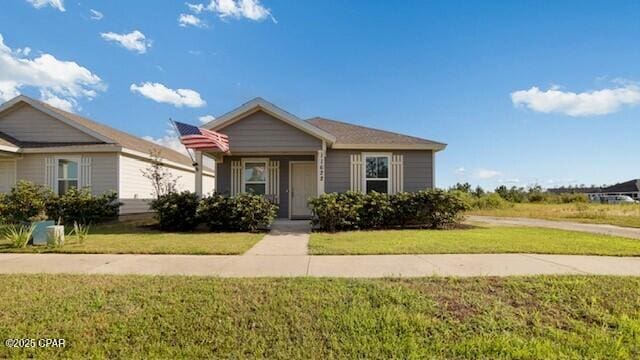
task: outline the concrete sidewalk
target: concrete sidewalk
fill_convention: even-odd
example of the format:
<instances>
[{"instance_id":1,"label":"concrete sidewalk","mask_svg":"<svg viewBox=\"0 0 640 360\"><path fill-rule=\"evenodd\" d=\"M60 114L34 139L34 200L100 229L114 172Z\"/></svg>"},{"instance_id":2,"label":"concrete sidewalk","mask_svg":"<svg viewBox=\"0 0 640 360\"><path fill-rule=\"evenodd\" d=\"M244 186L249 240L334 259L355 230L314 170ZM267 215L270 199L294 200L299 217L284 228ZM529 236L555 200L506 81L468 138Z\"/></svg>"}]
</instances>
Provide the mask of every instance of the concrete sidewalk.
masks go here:
<instances>
[{"instance_id":1,"label":"concrete sidewalk","mask_svg":"<svg viewBox=\"0 0 640 360\"><path fill-rule=\"evenodd\" d=\"M273 223L271 231L243 255L246 256L275 256L308 255L308 245L311 229L310 221L295 221L278 219Z\"/></svg>"},{"instance_id":2,"label":"concrete sidewalk","mask_svg":"<svg viewBox=\"0 0 640 360\"><path fill-rule=\"evenodd\" d=\"M145 255L39 254L0 254L0 273L44 273L180 275L235 277L280 277L299 276L322 277L416 277L436 275L441 276L499 276L553 274L640 275L640 257L577 256L571 255L495 254L392 255L352 256L312 256L302 255L280 256L217 256L195 255Z\"/></svg>"},{"instance_id":3,"label":"concrete sidewalk","mask_svg":"<svg viewBox=\"0 0 640 360\"><path fill-rule=\"evenodd\" d=\"M479 216L471 215L466 217L468 221L479 222L496 225L506 225L525 226L560 229L564 230L584 232L640 239L640 228L635 228L625 227L603 224L593 224L559 221L546 220L529 218L518 218Z\"/></svg>"}]
</instances>

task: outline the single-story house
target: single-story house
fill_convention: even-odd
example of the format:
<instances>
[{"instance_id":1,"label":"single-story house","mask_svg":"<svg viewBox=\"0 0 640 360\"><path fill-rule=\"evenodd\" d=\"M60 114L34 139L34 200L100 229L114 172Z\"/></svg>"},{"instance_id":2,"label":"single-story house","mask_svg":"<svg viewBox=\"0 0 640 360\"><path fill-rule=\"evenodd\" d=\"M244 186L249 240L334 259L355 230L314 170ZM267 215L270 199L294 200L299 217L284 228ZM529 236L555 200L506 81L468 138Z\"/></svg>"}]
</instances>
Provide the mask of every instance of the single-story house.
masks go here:
<instances>
[{"instance_id":1,"label":"single-story house","mask_svg":"<svg viewBox=\"0 0 640 360\"><path fill-rule=\"evenodd\" d=\"M164 165L177 180L177 189L196 191L196 171L190 158L181 153L52 106L26 96L20 95L0 106L0 192L8 192L18 180L26 180L49 187L59 195L71 187L88 188L96 195L116 190L123 205L120 210L121 215L148 212L148 201L154 196L151 182L143 176L141 171L151 165L150 153L155 150L160 152ZM214 190L214 170L205 168L202 172L200 190L206 193Z\"/></svg>"},{"instance_id":2,"label":"single-story house","mask_svg":"<svg viewBox=\"0 0 640 360\"><path fill-rule=\"evenodd\" d=\"M386 193L409 192L433 188L435 176L435 154L446 147L444 143L319 117L304 120L260 98L256 98L204 125L203 128L227 135L229 140L229 152L209 152L216 160L216 192L234 195L243 192L252 192L266 195L279 205L278 217L295 219L308 218L311 214L307 204L309 198L326 192L373 191Z\"/></svg>"},{"instance_id":3,"label":"single-story house","mask_svg":"<svg viewBox=\"0 0 640 360\"><path fill-rule=\"evenodd\" d=\"M587 195L592 200L598 200L601 196L618 195L625 195L630 197L635 200L640 200L640 179L635 179L609 186L597 187L580 187L564 188L566 187L547 189L547 191L553 193L582 193Z\"/></svg>"}]
</instances>

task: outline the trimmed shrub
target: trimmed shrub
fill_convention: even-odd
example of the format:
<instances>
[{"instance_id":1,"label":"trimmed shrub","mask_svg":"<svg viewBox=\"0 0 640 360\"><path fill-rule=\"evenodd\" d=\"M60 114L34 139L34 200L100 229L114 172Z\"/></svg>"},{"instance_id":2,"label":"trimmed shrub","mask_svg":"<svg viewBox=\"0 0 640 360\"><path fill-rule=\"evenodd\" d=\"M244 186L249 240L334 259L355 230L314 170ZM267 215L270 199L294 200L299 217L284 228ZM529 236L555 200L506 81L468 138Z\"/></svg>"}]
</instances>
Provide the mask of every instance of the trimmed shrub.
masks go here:
<instances>
[{"instance_id":1,"label":"trimmed shrub","mask_svg":"<svg viewBox=\"0 0 640 360\"><path fill-rule=\"evenodd\" d=\"M163 195L151 202L151 209L156 211L156 217L162 230L173 231L189 231L194 229L199 223L196 213L199 201L196 194L188 191L178 193L176 192Z\"/></svg>"},{"instance_id":2,"label":"trimmed shrub","mask_svg":"<svg viewBox=\"0 0 640 360\"><path fill-rule=\"evenodd\" d=\"M366 229L375 228L381 228L390 226L393 219L394 218L389 195L382 193L378 193L374 191L362 197L362 205L360 208L360 212L358 224L358 228Z\"/></svg>"},{"instance_id":3,"label":"trimmed shrub","mask_svg":"<svg viewBox=\"0 0 640 360\"><path fill-rule=\"evenodd\" d=\"M62 223L71 225L75 223L84 224L92 224L107 220L117 218L121 203L117 201L117 193L113 192L109 192L98 196L93 196L89 190L84 189L80 190L71 187L64 195L47 199L46 207L46 211L49 218L55 221L61 220Z\"/></svg>"},{"instance_id":4,"label":"trimmed shrub","mask_svg":"<svg viewBox=\"0 0 640 360\"><path fill-rule=\"evenodd\" d=\"M12 189L10 193L5 198L6 205L4 206L6 213L6 221L10 223L25 223L37 218L42 218L46 212L46 205L53 194L48 188L26 181L19 181Z\"/></svg>"},{"instance_id":5,"label":"trimmed shrub","mask_svg":"<svg viewBox=\"0 0 640 360\"><path fill-rule=\"evenodd\" d=\"M462 198L453 193L449 193L441 190L428 190L414 193L402 193L391 195L375 193L364 194L351 192L343 193L332 193L324 194L310 201L314 216L312 223L323 230L331 232L341 230L381 228L395 226L404 227L410 225L421 226L431 228L446 228L454 225L459 222L461 213L469 207Z\"/></svg>"},{"instance_id":6,"label":"trimmed shrub","mask_svg":"<svg viewBox=\"0 0 640 360\"><path fill-rule=\"evenodd\" d=\"M363 199L365 195L355 192L350 192L344 193L326 193L309 201L311 207L314 215L312 220L312 224L324 230L333 232L339 230L357 229L360 221L360 211L363 205Z\"/></svg>"},{"instance_id":7,"label":"trimmed shrub","mask_svg":"<svg viewBox=\"0 0 640 360\"><path fill-rule=\"evenodd\" d=\"M462 198L453 194L437 189L432 190L422 191L415 193L415 204L417 208L417 225L435 229L442 229L451 227L459 222L462 212L469 208Z\"/></svg>"},{"instance_id":8,"label":"trimmed shrub","mask_svg":"<svg viewBox=\"0 0 640 360\"><path fill-rule=\"evenodd\" d=\"M270 202L262 195L244 193L234 197L229 197L218 194L214 194L201 200L197 210L198 217L212 231L256 231L271 224L276 215L277 205Z\"/></svg>"},{"instance_id":9,"label":"trimmed shrub","mask_svg":"<svg viewBox=\"0 0 640 360\"><path fill-rule=\"evenodd\" d=\"M237 230L244 231L256 231L260 228L269 225L273 220L275 218L278 207L269 201L265 196L247 193L243 193L231 199L235 206L237 225Z\"/></svg>"}]
</instances>

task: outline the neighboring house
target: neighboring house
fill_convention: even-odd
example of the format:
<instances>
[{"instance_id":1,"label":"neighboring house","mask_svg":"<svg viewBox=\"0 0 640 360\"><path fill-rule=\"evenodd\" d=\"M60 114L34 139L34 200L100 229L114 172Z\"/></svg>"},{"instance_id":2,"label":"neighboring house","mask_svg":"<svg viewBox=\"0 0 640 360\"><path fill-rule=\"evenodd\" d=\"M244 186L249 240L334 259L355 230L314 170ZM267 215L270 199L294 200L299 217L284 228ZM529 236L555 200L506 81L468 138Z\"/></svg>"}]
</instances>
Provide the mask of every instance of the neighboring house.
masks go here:
<instances>
[{"instance_id":1,"label":"neighboring house","mask_svg":"<svg viewBox=\"0 0 640 360\"><path fill-rule=\"evenodd\" d=\"M600 187L572 188L556 188L546 190L552 193L585 193L592 200L596 200L605 195L625 195L630 197L635 200L640 200L640 179L634 179L632 180L610 186Z\"/></svg>"},{"instance_id":2,"label":"neighboring house","mask_svg":"<svg viewBox=\"0 0 640 360\"><path fill-rule=\"evenodd\" d=\"M309 198L326 192L365 191L373 190L386 193L409 192L433 188L435 173L435 153L445 148L447 144L322 118L303 120L260 98L251 101L203 126L207 129L226 134L229 138L230 149L228 153L211 153L216 159L216 191L233 195L243 192L253 192L266 195L279 205L279 217L292 218L308 218L311 214L307 204Z\"/></svg>"},{"instance_id":3,"label":"neighboring house","mask_svg":"<svg viewBox=\"0 0 640 360\"><path fill-rule=\"evenodd\" d=\"M195 170L190 158L178 152L62 110L25 96L19 96L0 106L0 192L8 192L18 180L27 180L50 187L56 194L61 194L71 187L88 188L96 195L116 190L123 205L120 210L121 215L148 212L148 201L152 197L153 189L150 181L142 176L141 170L148 168L151 162L150 154L151 150L159 150L166 168L178 179L177 184L180 190L195 190ZM204 192L212 192L214 188L214 175L211 169L205 169L202 179Z\"/></svg>"}]
</instances>

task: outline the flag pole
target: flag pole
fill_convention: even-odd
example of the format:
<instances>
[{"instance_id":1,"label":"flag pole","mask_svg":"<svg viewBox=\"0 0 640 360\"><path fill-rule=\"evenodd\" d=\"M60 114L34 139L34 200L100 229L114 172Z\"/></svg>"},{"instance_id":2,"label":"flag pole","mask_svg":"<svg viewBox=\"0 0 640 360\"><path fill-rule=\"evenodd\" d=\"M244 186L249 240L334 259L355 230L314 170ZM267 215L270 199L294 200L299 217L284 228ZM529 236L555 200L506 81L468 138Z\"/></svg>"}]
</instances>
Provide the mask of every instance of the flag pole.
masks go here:
<instances>
[{"instance_id":1,"label":"flag pole","mask_svg":"<svg viewBox=\"0 0 640 360\"><path fill-rule=\"evenodd\" d=\"M169 118L170 122L174 129L179 140L180 140L181 144L182 142L180 139L180 133L177 127L177 126L172 118ZM199 165L195 159L193 158L191 153L187 147L185 145L185 147L194 167L196 167Z\"/></svg>"}]
</instances>

